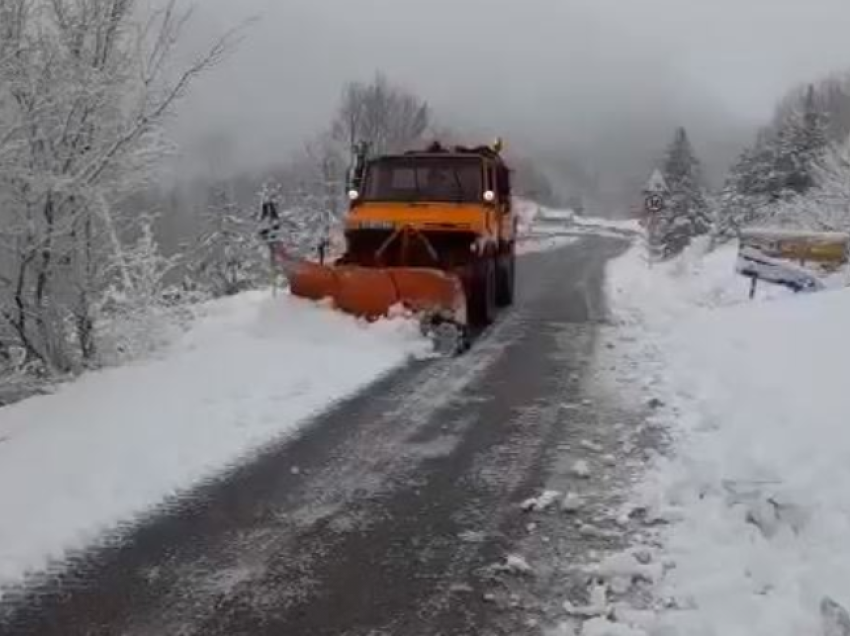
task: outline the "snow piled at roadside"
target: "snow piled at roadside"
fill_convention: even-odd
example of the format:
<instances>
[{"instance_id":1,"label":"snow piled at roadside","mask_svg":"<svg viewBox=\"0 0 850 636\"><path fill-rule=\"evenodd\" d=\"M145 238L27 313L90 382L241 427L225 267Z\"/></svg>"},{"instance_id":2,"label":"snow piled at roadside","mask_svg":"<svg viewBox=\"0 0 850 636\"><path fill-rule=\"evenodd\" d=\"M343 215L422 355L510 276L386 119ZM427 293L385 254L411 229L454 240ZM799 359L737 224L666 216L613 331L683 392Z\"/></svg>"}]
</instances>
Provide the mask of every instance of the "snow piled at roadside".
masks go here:
<instances>
[{"instance_id":1,"label":"snow piled at roadside","mask_svg":"<svg viewBox=\"0 0 850 636\"><path fill-rule=\"evenodd\" d=\"M118 524L150 511L168 497L195 486L297 430L312 415L416 355L426 354L430 345L421 337L416 323L392 319L369 325L283 294L254 292L204 305L194 326L153 360L86 375L49 396L38 397L0 410L0 589L18 582L28 573L42 570L69 550L90 546Z\"/></svg>"},{"instance_id":2,"label":"snow piled at roadside","mask_svg":"<svg viewBox=\"0 0 850 636\"><path fill-rule=\"evenodd\" d=\"M517 255L522 255L556 250L577 242L579 238L574 236L560 235L550 235L552 236L541 235L522 239L517 245L516 250Z\"/></svg>"},{"instance_id":3,"label":"snow piled at roadside","mask_svg":"<svg viewBox=\"0 0 850 636\"><path fill-rule=\"evenodd\" d=\"M576 215L573 220L576 225L590 228L607 229L636 234L642 231L639 220L635 219L609 219L593 217L586 217Z\"/></svg>"},{"instance_id":4,"label":"snow piled at roadside","mask_svg":"<svg viewBox=\"0 0 850 636\"><path fill-rule=\"evenodd\" d=\"M580 239L571 231L574 214L571 210L558 210L546 208L529 201L519 201L516 206L518 217L518 238L516 250L517 254L522 255L556 250L576 242Z\"/></svg>"},{"instance_id":5,"label":"snow piled at roadside","mask_svg":"<svg viewBox=\"0 0 850 636\"><path fill-rule=\"evenodd\" d=\"M850 390L850 340L847 336L850 291L844 289L799 296L766 285L756 303L747 300L748 282L734 273L735 247L725 248L706 256L698 247L674 263L648 269L637 247L609 267L609 303L631 348L628 355L641 361L634 382L643 399L652 394L666 405L655 417L670 430L671 451L654 464L637 492L634 506L645 509L648 519L667 522L659 534L661 561L669 566L653 588L660 610L651 622L641 625L641 633L734 636L829 634L840 620L830 599L850 607L850 445Z\"/></svg>"}]
</instances>

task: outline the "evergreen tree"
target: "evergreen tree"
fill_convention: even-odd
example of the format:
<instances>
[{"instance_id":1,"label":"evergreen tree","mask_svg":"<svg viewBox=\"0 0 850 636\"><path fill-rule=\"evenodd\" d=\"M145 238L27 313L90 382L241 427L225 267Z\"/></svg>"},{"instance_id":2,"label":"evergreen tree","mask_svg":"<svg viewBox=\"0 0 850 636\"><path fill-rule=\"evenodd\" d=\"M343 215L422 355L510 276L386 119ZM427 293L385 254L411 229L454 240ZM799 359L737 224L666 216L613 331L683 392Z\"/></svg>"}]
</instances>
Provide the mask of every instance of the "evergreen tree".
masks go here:
<instances>
[{"instance_id":1,"label":"evergreen tree","mask_svg":"<svg viewBox=\"0 0 850 636\"><path fill-rule=\"evenodd\" d=\"M697 158L685 129L680 127L676 132L673 141L668 149L661 169L669 191L666 209L661 214L657 228L663 256L668 258L681 252L694 237L707 234L711 227L710 211L706 201L700 162Z\"/></svg>"},{"instance_id":2,"label":"evergreen tree","mask_svg":"<svg viewBox=\"0 0 850 636\"><path fill-rule=\"evenodd\" d=\"M771 200L771 193L775 188L774 149L768 131L764 130L759 135L754 146L744 150L732 167L718 198L717 216L713 234L713 242L718 243L733 238L741 228L752 223L761 216Z\"/></svg>"},{"instance_id":3,"label":"evergreen tree","mask_svg":"<svg viewBox=\"0 0 850 636\"><path fill-rule=\"evenodd\" d=\"M809 191L816 185L815 170L828 144L828 118L818 103L814 87L810 87L797 108L787 109L772 127L760 131L754 145L743 152L731 170L720 196L715 240L731 239L741 227L772 218L778 208L787 209L786 202Z\"/></svg>"},{"instance_id":4,"label":"evergreen tree","mask_svg":"<svg viewBox=\"0 0 850 636\"><path fill-rule=\"evenodd\" d=\"M810 85L800 112L793 114L782 134L784 143L780 145L781 151L779 157L782 166L787 166L784 185L785 190L798 194L803 194L815 185L813 173L814 165L821 157L828 143L827 136L827 121L816 101L814 87Z\"/></svg>"}]
</instances>

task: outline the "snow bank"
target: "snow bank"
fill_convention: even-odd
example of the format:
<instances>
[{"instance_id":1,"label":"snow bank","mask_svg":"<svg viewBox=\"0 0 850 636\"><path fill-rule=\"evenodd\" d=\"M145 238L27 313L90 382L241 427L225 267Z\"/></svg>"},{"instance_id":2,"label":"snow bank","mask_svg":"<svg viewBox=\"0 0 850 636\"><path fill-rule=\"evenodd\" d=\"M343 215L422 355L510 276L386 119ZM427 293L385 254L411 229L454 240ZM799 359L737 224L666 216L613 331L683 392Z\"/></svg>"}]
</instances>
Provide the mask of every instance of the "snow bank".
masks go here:
<instances>
[{"instance_id":1,"label":"snow bank","mask_svg":"<svg viewBox=\"0 0 850 636\"><path fill-rule=\"evenodd\" d=\"M576 215L573 220L575 224L581 227L615 230L634 234L643 232L638 219L609 219L593 217L586 217Z\"/></svg>"},{"instance_id":2,"label":"snow bank","mask_svg":"<svg viewBox=\"0 0 850 636\"><path fill-rule=\"evenodd\" d=\"M750 281L736 272L737 246L729 244L709 253L705 242L697 242L678 258L670 262L649 265L645 252L641 247L635 247L609 265L606 286L606 292L614 313L619 322L650 329L663 329L700 311L729 306L749 302ZM757 301L787 296L792 293L784 288L761 283L757 289Z\"/></svg>"},{"instance_id":3,"label":"snow bank","mask_svg":"<svg viewBox=\"0 0 850 636\"><path fill-rule=\"evenodd\" d=\"M527 201L520 200L516 205L517 213L519 218L518 229L518 239L516 251L520 255L560 249L577 241L578 237L570 231L574 214L571 210L558 210L546 208Z\"/></svg>"},{"instance_id":4,"label":"snow bank","mask_svg":"<svg viewBox=\"0 0 850 636\"><path fill-rule=\"evenodd\" d=\"M734 246L705 256L694 250L675 263L648 269L637 248L611 265L609 275L610 304L641 363L636 381L651 376L652 390L667 406L660 416L670 429L673 452L653 466L638 492L636 505L649 509L650 517L673 522L661 534L665 559L674 565L657 584L656 596L679 608L662 614L654 633L780 636L823 633L821 605L826 596L845 606L850 605L850 506L846 483L850 483L850 396L846 378L850 376L850 340L847 336L850 290L837 290L802 296L765 286L759 302L747 301L747 281L734 274Z\"/></svg>"},{"instance_id":5,"label":"snow bank","mask_svg":"<svg viewBox=\"0 0 850 636\"><path fill-rule=\"evenodd\" d=\"M518 226L518 232L520 236L526 234L535 223L542 210L541 206L533 201L521 198L515 198L513 202L514 209L517 216Z\"/></svg>"},{"instance_id":6,"label":"snow bank","mask_svg":"<svg viewBox=\"0 0 850 636\"><path fill-rule=\"evenodd\" d=\"M522 239L517 245L516 250L517 254L521 255L556 250L576 242L580 239L574 236L558 235L545 235L541 236L533 236Z\"/></svg>"},{"instance_id":7,"label":"snow bank","mask_svg":"<svg viewBox=\"0 0 850 636\"><path fill-rule=\"evenodd\" d=\"M39 571L68 550L88 546L117 524L151 510L170 495L189 488L248 457L252 452L295 431L311 415L428 348L414 324L398 320L368 325L285 295L257 292L207 304L192 329L154 360L87 375L50 396L35 398L0 410L0 586L13 584L30 571Z\"/></svg>"}]
</instances>

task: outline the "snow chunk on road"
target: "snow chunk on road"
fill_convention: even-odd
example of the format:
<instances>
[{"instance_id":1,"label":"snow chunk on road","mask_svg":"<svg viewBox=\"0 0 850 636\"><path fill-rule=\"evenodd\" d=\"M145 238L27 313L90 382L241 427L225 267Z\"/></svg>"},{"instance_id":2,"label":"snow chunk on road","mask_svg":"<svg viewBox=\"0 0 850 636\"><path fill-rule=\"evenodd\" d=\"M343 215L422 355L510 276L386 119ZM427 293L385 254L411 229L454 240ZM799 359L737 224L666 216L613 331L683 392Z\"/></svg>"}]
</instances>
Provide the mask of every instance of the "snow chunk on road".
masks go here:
<instances>
[{"instance_id":1,"label":"snow chunk on road","mask_svg":"<svg viewBox=\"0 0 850 636\"><path fill-rule=\"evenodd\" d=\"M0 410L0 588L19 582L26 573L43 569L51 559L61 559L68 549L86 548L120 523L146 513L169 497L194 486L300 428L306 418L429 348L412 322L396 320L369 325L283 294L254 292L203 305L193 327L155 360L89 374L49 396L39 397Z\"/></svg>"},{"instance_id":2,"label":"snow chunk on road","mask_svg":"<svg viewBox=\"0 0 850 636\"><path fill-rule=\"evenodd\" d=\"M514 574L528 575L533 573L533 569L526 559L520 555L513 554L506 557L505 563L496 566L496 570Z\"/></svg>"},{"instance_id":3,"label":"snow chunk on road","mask_svg":"<svg viewBox=\"0 0 850 636\"><path fill-rule=\"evenodd\" d=\"M570 491L566 494L561 505L563 511L569 513L577 513L584 505L584 500L578 493Z\"/></svg>"},{"instance_id":4,"label":"snow chunk on road","mask_svg":"<svg viewBox=\"0 0 850 636\"><path fill-rule=\"evenodd\" d=\"M572 616L590 617L603 616L608 614L611 610L608 600L608 589L606 585L596 582L591 587L589 593L588 604L584 606L577 606L568 600L564 602L562 606L566 613Z\"/></svg>"},{"instance_id":5,"label":"snow chunk on road","mask_svg":"<svg viewBox=\"0 0 850 636\"><path fill-rule=\"evenodd\" d=\"M599 564L591 567L589 571L595 575L609 580L624 579L631 581L641 579L651 582L660 581L663 571L661 564L653 563L641 563L633 553L622 553L609 556Z\"/></svg>"},{"instance_id":6,"label":"snow chunk on road","mask_svg":"<svg viewBox=\"0 0 850 636\"><path fill-rule=\"evenodd\" d=\"M542 512L548 509L556 502L561 495L560 491L549 490L543 492L539 497L528 499L521 504L522 510L528 512Z\"/></svg>"},{"instance_id":7,"label":"snow chunk on road","mask_svg":"<svg viewBox=\"0 0 850 636\"><path fill-rule=\"evenodd\" d=\"M583 460L579 460L574 463L571 472L577 477L585 479L590 477L591 473L590 467L587 461Z\"/></svg>"}]
</instances>

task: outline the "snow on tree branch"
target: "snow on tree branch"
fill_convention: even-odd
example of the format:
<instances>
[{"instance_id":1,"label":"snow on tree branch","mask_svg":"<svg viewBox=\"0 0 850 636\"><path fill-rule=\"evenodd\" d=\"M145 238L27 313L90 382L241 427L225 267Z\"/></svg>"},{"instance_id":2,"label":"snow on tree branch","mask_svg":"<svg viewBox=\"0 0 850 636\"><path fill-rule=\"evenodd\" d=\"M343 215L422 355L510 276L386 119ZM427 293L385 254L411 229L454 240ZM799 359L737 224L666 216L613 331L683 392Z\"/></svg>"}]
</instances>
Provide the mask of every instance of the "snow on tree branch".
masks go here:
<instances>
[{"instance_id":1,"label":"snow on tree branch","mask_svg":"<svg viewBox=\"0 0 850 636\"><path fill-rule=\"evenodd\" d=\"M6 346L22 346L28 360L40 362L46 373L67 373L98 362L96 326L104 295L119 285L126 296L147 293L134 271L133 240L146 229L143 221L123 208L127 197L139 191L171 148L164 130L165 121L198 77L214 69L234 49L243 26L225 34L183 69L176 68L172 60L192 12L178 10L176 0L169 0L162 9L144 16L146 6L134 0L0 0L0 249L0 298L5 326L0 336Z\"/></svg>"}]
</instances>

